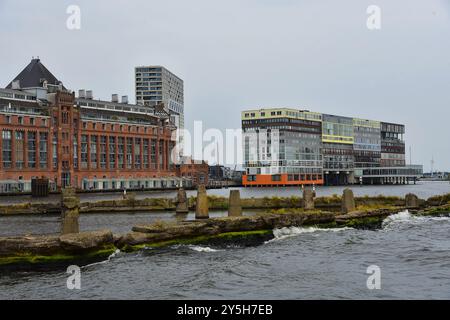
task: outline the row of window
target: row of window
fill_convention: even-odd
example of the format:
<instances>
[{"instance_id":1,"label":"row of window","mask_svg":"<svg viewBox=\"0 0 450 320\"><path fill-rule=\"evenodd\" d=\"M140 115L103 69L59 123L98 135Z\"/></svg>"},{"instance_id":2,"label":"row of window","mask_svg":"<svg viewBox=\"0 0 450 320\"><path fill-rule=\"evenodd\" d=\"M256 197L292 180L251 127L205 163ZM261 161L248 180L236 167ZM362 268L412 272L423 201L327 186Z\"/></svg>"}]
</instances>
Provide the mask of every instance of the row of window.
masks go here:
<instances>
[{"instance_id":1,"label":"row of window","mask_svg":"<svg viewBox=\"0 0 450 320\"><path fill-rule=\"evenodd\" d=\"M28 132L20 131L2 130L2 168L12 168L13 166L18 169L25 168L39 168L43 169L47 168L48 154L48 133L44 132ZM15 163L13 165L13 151L14 153L14 159ZM13 137L14 139L14 151L13 148ZM39 157L39 163L36 162ZM39 148L36 147L39 143Z\"/></svg>"},{"instance_id":2,"label":"row of window","mask_svg":"<svg viewBox=\"0 0 450 320\"><path fill-rule=\"evenodd\" d=\"M164 130L163 128L159 127L138 126L134 125L125 125L111 124L103 123L89 122L83 121L82 125L85 130L89 129L96 130L102 129L102 131L125 132L125 131L130 132L150 134L157 136L158 134L158 128L159 130L159 134L163 134Z\"/></svg>"},{"instance_id":3,"label":"row of window","mask_svg":"<svg viewBox=\"0 0 450 320\"><path fill-rule=\"evenodd\" d=\"M146 169L150 168L154 169L168 169L167 165L169 161L166 161L166 167L164 168L164 155L169 156L168 148L172 148L174 144L165 142L162 140L137 138L129 137L103 136L89 135L81 135L80 147L80 164L82 169L87 169L88 167L92 169L98 168L105 169ZM78 167L78 141L74 145L74 161L75 167ZM73 138L76 142L76 137Z\"/></svg>"},{"instance_id":4,"label":"row of window","mask_svg":"<svg viewBox=\"0 0 450 320\"><path fill-rule=\"evenodd\" d=\"M48 125L48 119L44 118L27 117L21 116L17 116L5 115L4 118L4 123L7 124L29 125L40 126L44 126L44 127Z\"/></svg>"},{"instance_id":5,"label":"row of window","mask_svg":"<svg viewBox=\"0 0 450 320\"><path fill-rule=\"evenodd\" d=\"M322 180L323 178L322 174L289 174L287 175L288 181L313 181ZM273 174L275 175L271 175L271 181L276 182L281 182L282 180L282 175L280 174ZM247 182L257 182L257 175L247 175Z\"/></svg>"}]
</instances>

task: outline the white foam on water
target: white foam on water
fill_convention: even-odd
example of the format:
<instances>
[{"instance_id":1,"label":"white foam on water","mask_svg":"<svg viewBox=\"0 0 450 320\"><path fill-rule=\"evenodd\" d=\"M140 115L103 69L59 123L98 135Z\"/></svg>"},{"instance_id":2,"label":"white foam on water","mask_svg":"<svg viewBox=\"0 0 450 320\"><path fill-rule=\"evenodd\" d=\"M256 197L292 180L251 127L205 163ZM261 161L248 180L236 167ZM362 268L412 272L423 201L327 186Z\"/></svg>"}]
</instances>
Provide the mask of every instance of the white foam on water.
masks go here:
<instances>
[{"instance_id":1,"label":"white foam on water","mask_svg":"<svg viewBox=\"0 0 450 320\"><path fill-rule=\"evenodd\" d=\"M394 226L400 223L410 222L411 223L418 223L426 221L449 221L450 217L448 216L441 216L443 217L435 216L425 216L415 215L411 214L408 210L406 210L390 216L389 216L383 220L382 226L383 228L385 227Z\"/></svg>"},{"instance_id":2,"label":"white foam on water","mask_svg":"<svg viewBox=\"0 0 450 320\"><path fill-rule=\"evenodd\" d=\"M412 219L413 217L409 211L407 210L403 211L402 211L396 214L391 215L387 217L383 220L383 224L393 222L400 221L408 221Z\"/></svg>"},{"instance_id":3,"label":"white foam on water","mask_svg":"<svg viewBox=\"0 0 450 320\"><path fill-rule=\"evenodd\" d=\"M84 268L85 268L93 266L107 263L113 258L118 255L121 251L118 249L116 249L112 254L108 256L107 260L105 260L98 262L92 263L81 267Z\"/></svg>"},{"instance_id":4,"label":"white foam on water","mask_svg":"<svg viewBox=\"0 0 450 320\"><path fill-rule=\"evenodd\" d=\"M116 249L114 253L113 253L108 257L108 261L118 255L121 251L118 249Z\"/></svg>"},{"instance_id":5,"label":"white foam on water","mask_svg":"<svg viewBox=\"0 0 450 320\"><path fill-rule=\"evenodd\" d=\"M193 250L199 252L217 252L222 250L220 250L215 249L208 247L198 246L194 245L189 245L188 247Z\"/></svg>"},{"instance_id":6,"label":"white foam on water","mask_svg":"<svg viewBox=\"0 0 450 320\"><path fill-rule=\"evenodd\" d=\"M285 239L291 237L297 236L303 234L313 233L318 232L338 232L352 229L354 229L349 227L337 228L329 228L309 227L283 227L285 228L275 229L273 231L274 239L269 240L264 243L269 243L275 241Z\"/></svg>"}]
</instances>

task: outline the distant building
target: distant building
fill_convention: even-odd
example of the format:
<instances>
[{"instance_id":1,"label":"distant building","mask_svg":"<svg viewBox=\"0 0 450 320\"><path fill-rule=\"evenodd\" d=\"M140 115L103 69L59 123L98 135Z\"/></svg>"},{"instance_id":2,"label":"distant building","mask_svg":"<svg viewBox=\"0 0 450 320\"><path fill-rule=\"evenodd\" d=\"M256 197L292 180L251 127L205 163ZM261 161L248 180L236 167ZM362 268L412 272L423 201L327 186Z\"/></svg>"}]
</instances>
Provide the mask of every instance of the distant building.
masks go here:
<instances>
[{"instance_id":1,"label":"distant building","mask_svg":"<svg viewBox=\"0 0 450 320\"><path fill-rule=\"evenodd\" d=\"M162 105L164 109L170 116L170 121L175 125L176 129L184 130L184 85L183 80L164 67L154 65L152 66L143 66L135 67L135 83L136 103L139 105L149 106L153 107L157 105ZM183 131L176 131L176 139L178 151L174 160L178 163L183 155Z\"/></svg>"},{"instance_id":2,"label":"distant building","mask_svg":"<svg viewBox=\"0 0 450 320\"><path fill-rule=\"evenodd\" d=\"M239 170L233 170L231 174L231 180L235 182L241 184L242 182L242 178L244 174L245 176L245 171Z\"/></svg>"},{"instance_id":3,"label":"distant building","mask_svg":"<svg viewBox=\"0 0 450 320\"><path fill-rule=\"evenodd\" d=\"M448 172L436 172L430 173L432 172L426 172L428 173L423 173L422 179L425 180L445 181L450 179L450 173Z\"/></svg>"},{"instance_id":4,"label":"distant building","mask_svg":"<svg viewBox=\"0 0 450 320\"><path fill-rule=\"evenodd\" d=\"M227 180L231 179L231 169L222 165L211 165L213 166L209 166L209 178L213 180Z\"/></svg>"},{"instance_id":5,"label":"distant building","mask_svg":"<svg viewBox=\"0 0 450 320\"><path fill-rule=\"evenodd\" d=\"M201 184L205 185L209 185L208 171L209 173L209 165L204 161L199 161L193 160L189 157L182 157L180 164L176 164L177 176L185 181L185 185L189 186L193 186L195 187Z\"/></svg>"},{"instance_id":6,"label":"distant building","mask_svg":"<svg viewBox=\"0 0 450 320\"><path fill-rule=\"evenodd\" d=\"M135 68L136 103L140 105L153 106L162 103L171 116L171 119L177 128L184 129L184 87L183 80L162 66L141 66Z\"/></svg>"},{"instance_id":7,"label":"distant building","mask_svg":"<svg viewBox=\"0 0 450 320\"><path fill-rule=\"evenodd\" d=\"M324 114L302 110L283 108L244 110L241 116L244 142L243 149L245 173L242 182L246 186L295 185L311 184L342 185L358 183L371 184L399 184L414 180L422 175L422 166L418 165L406 166L405 161L405 144L403 138L405 131L404 125L363 119Z\"/></svg>"},{"instance_id":8,"label":"distant building","mask_svg":"<svg viewBox=\"0 0 450 320\"><path fill-rule=\"evenodd\" d=\"M120 103L114 96L112 101L95 100L91 91L80 90L78 98L70 91L37 59L33 59L27 67L4 89L0 89L0 150L0 192L30 191L32 178L45 177L49 179L53 189L70 186L86 190L92 190L134 188L156 188L173 187L180 183L170 157L174 142L171 138L174 128L168 121L169 117L168 113L128 103L125 96Z\"/></svg>"}]
</instances>

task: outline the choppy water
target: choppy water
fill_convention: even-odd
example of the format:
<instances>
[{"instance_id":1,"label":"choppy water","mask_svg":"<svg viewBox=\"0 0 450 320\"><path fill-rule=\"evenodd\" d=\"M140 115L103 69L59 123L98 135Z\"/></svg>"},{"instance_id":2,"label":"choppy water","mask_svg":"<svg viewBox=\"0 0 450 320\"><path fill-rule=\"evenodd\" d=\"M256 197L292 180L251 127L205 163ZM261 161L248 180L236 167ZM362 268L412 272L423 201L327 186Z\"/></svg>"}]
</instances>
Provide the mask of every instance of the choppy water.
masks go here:
<instances>
[{"instance_id":1,"label":"choppy water","mask_svg":"<svg viewBox=\"0 0 450 320\"><path fill-rule=\"evenodd\" d=\"M67 274L63 271L3 273L0 278L0 299L28 298L35 299L59 298L64 299L114 298L133 299L330 299L388 299L413 298L450 299L450 218L414 217L405 212L385 220L382 229L374 231L350 229L287 228L274 231L276 238L261 245L249 247L175 246L165 249L151 249L131 254L119 253L106 262L83 267L81 273L81 290L68 290L66 286ZM368 275L366 271L369 265L377 265L381 270L381 290L369 290L366 285Z\"/></svg>"},{"instance_id":2,"label":"choppy water","mask_svg":"<svg viewBox=\"0 0 450 320\"><path fill-rule=\"evenodd\" d=\"M450 218L414 217L407 213L401 213L385 220L382 229L373 231L350 229L287 228L274 231L275 239L256 246L175 246L164 249L152 249L130 254L118 253L105 262L82 267L81 290L69 290L66 286L67 274L62 270L26 272L0 272L0 299L18 299L22 298L41 299L87 299L91 298L156 299L285 299L386 299L417 298L450 299ZM116 233L128 232L134 224L162 219L167 220L175 219L174 214L166 212L156 213L131 213L82 215L80 219L81 230L111 229ZM55 216L22 216L18 217L0 217L0 236L30 233L56 233L59 228L59 218ZM368 187L354 188L356 195L373 194L403 195L411 191L424 198L432 195L450 192L449 184L428 182L420 186ZM377 265L381 270L381 290L367 290L367 267ZM264 196L269 191L277 195L288 195L294 188L272 190L254 189L244 189L242 197L248 197L247 190L254 196ZM319 188L318 195L340 193L336 188ZM217 212L212 215L222 216L225 212ZM223 193L229 190L215 190Z\"/></svg>"}]
</instances>

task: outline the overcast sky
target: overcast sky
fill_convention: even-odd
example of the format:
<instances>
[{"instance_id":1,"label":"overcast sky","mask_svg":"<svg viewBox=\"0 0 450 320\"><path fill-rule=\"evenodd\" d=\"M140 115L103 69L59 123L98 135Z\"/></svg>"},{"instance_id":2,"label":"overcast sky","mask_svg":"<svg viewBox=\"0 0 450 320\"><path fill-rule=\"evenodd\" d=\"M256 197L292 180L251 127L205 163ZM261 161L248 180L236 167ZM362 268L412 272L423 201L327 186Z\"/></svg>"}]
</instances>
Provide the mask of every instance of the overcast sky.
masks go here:
<instances>
[{"instance_id":1,"label":"overcast sky","mask_svg":"<svg viewBox=\"0 0 450 320\"><path fill-rule=\"evenodd\" d=\"M426 171L430 170L430 160L434 155L435 169L450 170L450 0L315 0L239 0L217 1L212 0L158 1L141 0L115 1L111 0L61 1L0 0L0 85L4 87L36 56L71 90L92 89L96 98L110 99L112 93L129 96L134 102L134 65L162 64L184 80L186 127L191 129L194 120L203 120L205 128L240 128L240 111L245 108L276 107L306 108L313 111L402 123L406 125L406 145L412 147L412 162L423 164ZM81 8L81 30L70 30L66 28L67 7L73 4ZM365 11L370 4L381 7L381 30L369 30L366 25L368 15Z\"/></svg>"}]
</instances>

